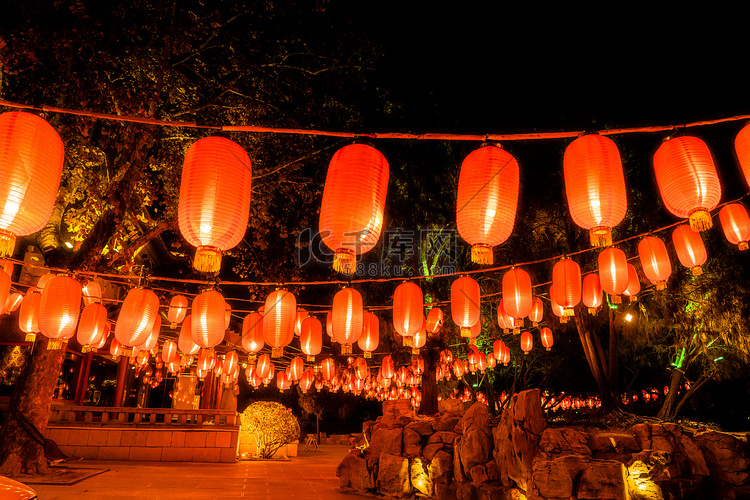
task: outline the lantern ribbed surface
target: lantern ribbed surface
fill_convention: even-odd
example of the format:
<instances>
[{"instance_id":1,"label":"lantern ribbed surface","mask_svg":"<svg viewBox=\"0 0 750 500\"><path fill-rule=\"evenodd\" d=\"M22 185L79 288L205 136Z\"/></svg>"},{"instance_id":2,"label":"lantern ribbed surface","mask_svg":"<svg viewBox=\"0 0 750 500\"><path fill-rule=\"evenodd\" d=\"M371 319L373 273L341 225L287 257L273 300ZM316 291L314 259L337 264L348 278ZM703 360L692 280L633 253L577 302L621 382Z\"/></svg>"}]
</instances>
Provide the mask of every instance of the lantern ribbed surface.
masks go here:
<instances>
[{"instance_id":1,"label":"lantern ribbed surface","mask_svg":"<svg viewBox=\"0 0 750 500\"><path fill-rule=\"evenodd\" d=\"M666 288L666 283L672 272L671 262L665 244L661 239L654 236L648 236L640 240L638 247L638 251L642 269L647 278L660 290Z\"/></svg>"},{"instance_id":2,"label":"lantern ribbed surface","mask_svg":"<svg viewBox=\"0 0 750 500\"><path fill-rule=\"evenodd\" d=\"M82 287L82 298L85 306L95 303L101 302L102 294L101 285L95 281L89 281Z\"/></svg>"},{"instance_id":3,"label":"lantern ribbed surface","mask_svg":"<svg viewBox=\"0 0 750 500\"><path fill-rule=\"evenodd\" d=\"M319 221L319 230L323 243L334 252L334 269L345 274L353 274L356 266L356 255L365 253L375 246L379 239L383 221L389 174L389 165L385 158L377 149L365 144L352 144L339 149L334 155L329 166L325 183Z\"/></svg>"},{"instance_id":4,"label":"lantern ribbed surface","mask_svg":"<svg viewBox=\"0 0 750 500\"><path fill-rule=\"evenodd\" d=\"M301 357L294 357L290 363L289 374L292 381L298 381L302 376L304 372L304 363Z\"/></svg>"},{"instance_id":5,"label":"lantern ribbed surface","mask_svg":"<svg viewBox=\"0 0 750 500\"><path fill-rule=\"evenodd\" d=\"M333 300L332 315L332 325L333 335L337 342L344 344L351 344L357 341L361 335L363 322L363 307L362 298L359 292L353 288L347 287L336 293Z\"/></svg>"},{"instance_id":6,"label":"lantern ribbed surface","mask_svg":"<svg viewBox=\"0 0 750 500\"><path fill-rule=\"evenodd\" d=\"M707 253L702 239L699 233L694 231L687 225L680 225L673 230L672 235L672 241L679 260L682 265L691 269L693 275L696 276L702 274L702 265L707 261Z\"/></svg>"},{"instance_id":7,"label":"lantern ribbed surface","mask_svg":"<svg viewBox=\"0 0 750 500\"><path fill-rule=\"evenodd\" d=\"M542 345L547 349L545 350L549 351L553 345L553 334L552 330L548 327L544 327L540 330L540 334Z\"/></svg>"},{"instance_id":8,"label":"lantern ribbed surface","mask_svg":"<svg viewBox=\"0 0 750 500\"><path fill-rule=\"evenodd\" d=\"M241 341L243 349L250 354L254 355L262 349L265 344L263 336L262 324L263 316L257 312L252 312L245 316L243 320Z\"/></svg>"},{"instance_id":9,"label":"lantern ribbed surface","mask_svg":"<svg viewBox=\"0 0 750 500\"><path fill-rule=\"evenodd\" d=\"M498 304L497 309L496 315L498 324L501 328L505 330L513 328L513 324L509 324L508 320L509 316L507 314L504 309L504 301L501 299Z\"/></svg>"},{"instance_id":10,"label":"lantern ribbed surface","mask_svg":"<svg viewBox=\"0 0 750 500\"><path fill-rule=\"evenodd\" d=\"M328 381L332 380L336 372L335 361L331 358L326 358L321 364L321 373L324 380Z\"/></svg>"},{"instance_id":11,"label":"lantern ribbed surface","mask_svg":"<svg viewBox=\"0 0 750 500\"><path fill-rule=\"evenodd\" d=\"M441 327L444 321L444 315L442 309L436 306L432 307L428 313L426 320L426 328L429 333L436 333Z\"/></svg>"},{"instance_id":12,"label":"lantern ribbed surface","mask_svg":"<svg viewBox=\"0 0 750 500\"><path fill-rule=\"evenodd\" d=\"M184 319L186 317L189 303L187 298L182 295L177 295L171 298L167 314L167 318L170 323L174 325L181 323Z\"/></svg>"},{"instance_id":13,"label":"lantern ribbed surface","mask_svg":"<svg viewBox=\"0 0 750 500\"><path fill-rule=\"evenodd\" d=\"M192 315L187 315L183 321L178 339L178 348L183 354L190 355L197 354L200 350L200 346L193 341L192 332Z\"/></svg>"},{"instance_id":14,"label":"lantern ribbed surface","mask_svg":"<svg viewBox=\"0 0 750 500\"><path fill-rule=\"evenodd\" d=\"M750 186L750 124L743 127L735 138L735 149L741 169L743 173L748 186Z\"/></svg>"},{"instance_id":15,"label":"lantern ribbed surface","mask_svg":"<svg viewBox=\"0 0 750 500\"><path fill-rule=\"evenodd\" d=\"M32 293L27 294L24 298L21 304L19 314L19 329L25 333L29 334L39 332L39 309L41 302L41 293Z\"/></svg>"},{"instance_id":16,"label":"lantern ribbed surface","mask_svg":"<svg viewBox=\"0 0 750 500\"><path fill-rule=\"evenodd\" d=\"M233 350L229 350L225 355L223 366L223 373L228 374L233 378L235 371L238 367L239 359L237 352Z\"/></svg>"},{"instance_id":17,"label":"lantern ribbed surface","mask_svg":"<svg viewBox=\"0 0 750 500\"><path fill-rule=\"evenodd\" d=\"M242 147L227 139L220 137L207 137L194 142L186 152L181 179L178 210L179 233L192 245L198 247L193 265L200 272L216 272L220 270L221 252L232 248L238 244L244 236L247 229L251 196L251 185L252 175L250 159Z\"/></svg>"},{"instance_id":18,"label":"lantern ribbed surface","mask_svg":"<svg viewBox=\"0 0 750 500\"><path fill-rule=\"evenodd\" d=\"M271 367L272 365L270 357L266 354L261 354L257 360L255 373L257 374L260 379L265 379L269 376Z\"/></svg>"},{"instance_id":19,"label":"lantern ribbed surface","mask_svg":"<svg viewBox=\"0 0 750 500\"><path fill-rule=\"evenodd\" d=\"M105 332L107 319L107 310L103 305L96 303L91 303L84 308L81 314L76 336L76 340L83 346L85 345L98 344Z\"/></svg>"},{"instance_id":20,"label":"lantern ribbed surface","mask_svg":"<svg viewBox=\"0 0 750 500\"><path fill-rule=\"evenodd\" d=\"M595 314L597 309L603 304L603 292L600 281L599 275L595 273L590 273L583 277L582 288L582 301L589 310L589 314Z\"/></svg>"},{"instance_id":21,"label":"lantern ribbed surface","mask_svg":"<svg viewBox=\"0 0 750 500\"><path fill-rule=\"evenodd\" d=\"M123 302L115 327L115 336L122 345L128 347L140 345L145 341L151 332L158 313L159 303L158 298L152 290L136 288L130 290Z\"/></svg>"},{"instance_id":22,"label":"lantern ribbed surface","mask_svg":"<svg viewBox=\"0 0 750 500\"><path fill-rule=\"evenodd\" d=\"M191 334L194 342L202 348L212 348L219 344L224 340L225 332L225 301L221 293L215 290L208 290L197 295L193 300L191 310L192 319L191 326Z\"/></svg>"},{"instance_id":23,"label":"lantern ribbed surface","mask_svg":"<svg viewBox=\"0 0 750 500\"><path fill-rule=\"evenodd\" d=\"M543 320L543 305L542 300L538 297L534 297L532 300L532 306L528 316L529 320L535 325Z\"/></svg>"},{"instance_id":24,"label":"lantern ribbed surface","mask_svg":"<svg viewBox=\"0 0 750 500\"><path fill-rule=\"evenodd\" d=\"M451 315L453 320L461 330L461 336L468 337L470 333L469 329L479 320L480 310L480 291L479 284L473 279L467 276L463 276L455 280L451 286Z\"/></svg>"},{"instance_id":25,"label":"lantern ribbed surface","mask_svg":"<svg viewBox=\"0 0 750 500\"><path fill-rule=\"evenodd\" d=\"M19 292L16 292L9 294L6 300L4 310L4 314L10 314L16 310L20 305L23 299L23 295Z\"/></svg>"},{"instance_id":26,"label":"lantern ribbed surface","mask_svg":"<svg viewBox=\"0 0 750 500\"><path fill-rule=\"evenodd\" d=\"M508 239L513 229L518 203L520 181L518 164L514 157L500 147L494 146L484 146L470 153L462 164L459 177L457 196L456 215L457 228L462 238L472 246L471 254L472 262L482 264L490 264L494 262L493 247L499 245Z\"/></svg>"},{"instance_id":27,"label":"lantern ribbed surface","mask_svg":"<svg viewBox=\"0 0 750 500\"><path fill-rule=\"evenodd\" d=\"M641 284L637 272L635 268L632 264L628 263L627 265L628 271L628 285L626 289L623 293L629 297L631 302L637 299L637 295L641 289Z\"/></svg>"},{"instance_id":28,"label":"lantern ribbed surface","mask_svg":"<svg viewBox=\"0 0 750 500\"><path fill-rule=\"evenodd\" d=\"M601 251L598 256L598 272L602 289L607 293L612 296L613 303L620 303L619 295L623 293L627 288L628 284L628 278L627 259L624 252L617 248L610 247Z\"/></svg>"},{"instance_id":29,"label":"lantern ribbed surface","mask_svg":"<svg viewBox=\"0 0 750 500\"><path fill-rule=\"evenodd\" d=\"M362 335L358 340L358 347L365 353L365 357L370 357L370 353L379 347L379 318L373 313L366 310L363 321L363 331Z\"/></svg>"},{"instance_id":30,"label":"lantern ribbed surface","mask_svg":"<svg viewBox=\"0 0 750 500\"><path fill-rule=\"evenodd\" d=\"M309 316L304 319L301 326L300 341L300 348L302 352L308 356L308 361L314 361L316 355L320 353L322 349L322 323L316 317Z\"/></svg>"},{"instance_id":31,"label":"lantern ribbed surface","mask_svg":"<svg viewBox=\"0 0 750 500\"><path fill-rule=\"evenodd\" d=\"M32 234L42 229L50 218L59 188L64 158L64 150L62 141L56 131L43 119L27 112L7 112L0 115L0 208L0 257L12 255L15 244L15 237Z\"/></svg>"},{"instance_id":32,"label":"lantern ribbed surface","mask_svg":"<svg viewBox=\"0 0 750 500\"><path fill-rule=\"evenodd\" d=\"M551 285L549 292L551 307L553 314L561 318L561 322L566 322L567 318L565 315L565 311L564 307L560 303L561 299L557 297L558 292L559 294L558 288Z\"/></svg>"},{"instance_id":33,"label":"lantern ribbed surface","mask_svg":"<svg viewBox=\"0 0 750 500\"><path fill-rule=\"evenodd\" d=\"M533 347L533 335L529 332L523 332L520 338L520 342L521 348L525 355L531 351Z\"/></svg>"},{"instance_id":34,"label":"lantern ribbed surface","mask_svg":"<svg viewBox=\"0 0 750 500\"><path fill-rule=\"evenodd\" d=\"M294 331L295 336L299 336L301 332L301 325L305 318L307 318L309 314L307 310L303 308L298 308L297 310Z\"/></svg>"},{"instance_id":35,"label":"lantern ribbed surface","mask_svg":"<svg viewBox=\"0 0 750 500\"><path fill-rule=\"evenodd\" d=\"M622 163L618 149L614 142L606 137L592 134L583 136L575 140L566 148L563 159L566 196L571 217L578 226L589 230L592 246L605 246L613 244L610 230L622 221L627 211L627 200Z\"/></svg>"},{"instance_id":36,"label":"lantern ribbed surface","mask_svg":"<svg viewBox=\"0 0 750 500\"><path fill-rule=\"evenodd\" d=\"M557 262L553 268L552 287L556 289L555 292L558 304L563 307L565 316L574 316L574 307L580 303L581 297L582 284L580 267L573 259L564 258Z\"/></svg>"},{"instance_id":37,"label":"lantern ribbed surface","mask_svg":"<svg viewBox=\"0 0 750 500\"><path fill-rule=\"evenodd\" d=\"M8 299L10 295L10 290L12 282L11 277L8 273L1 269L0 270L0 303L4 306Z\"/></svg>"},{"instance_id":38,"label":"lantern ribbed surface","mask_svg":"<svg viewBox=\"0 0 750 500\"><path fill-rule=\"evenodd\" d=\"M270 293L266 300L265 305L262 325L264 342L272 348L272 357L279 357L283 355L283 348L290 343L294 335L294 327L296 320L296 312L297 308L296 297L290 291L283 289L279 289Z\"/></svg>"},{"instance_id":39,"label":"lantern ribbed surface","mask_svg":"<svg viewBox=\"0 0 750 500\"><path fill-rule=\"evenodd\" d=\"M166 340L163 345L162 348L161 358L164 363L167 364L175 362L179 360L178 348L177 343L172 340Z\"/></svg>"},{"instance_id":40,"label":"lantern ribbed surface","mask_svg":"<svg viewBox=\"0 0 750 500\"><path fill-rule=\"evenodd\" d=\"M532 289L530 277L525 270L514 268L505 273L502 280L503 301L505 312L513 318L523 318L529 315L532 307Z\"/></svg>"},{"instance_id":41,"label":"lantern ribbed surface","mask_svg":"<svg viewBox=\"0 0 750 500\"><path fill-rule=\"evenodd\" d=\"M719 213L721 223L724 234L729 242L738 246L740 250L747 250L750 237L750 218L744 206L740 203L731 203L724 206Z\"/></svg>"},{"instance_id":42,"label":"lantern ribbed surface","mask_svg":"<svg viewBox=\"0 0 750 500\"><path fill-rule=\"evenodd\" d=\"M421 288L413 282L405 282L396 287L393 297L393 324L396 331L403 336L412 336L416 334L423 325L424 320L423 311L423 294Z\"/></svg>"},{"instance_id":43,"label":"lantern ribbed surface","mask_svg":"<svg viewBox=\"0 0 750 500\"><path fill-rule=\"evenodd\" d=\"M689 218L691 227L695 231L708 230L712 225L710 211L716 207L721 197L721 188L717 172L710 152L705 142L698 138L689 136L683 136L670 139L662 143L654 155L653 161L656 180L665 206L674 215L681 218Z\"/></svg>"},{"instance_id":44,"label":"lantern ribbed surface","mask_svg":"<svg viewBox=\"0 0 750 500\"><path fill-rule=\"evenodd\" d=\"M56 276L47 283L42 293L39 311L39 327L42 334L51 339L70 339L75 333L80 313L82 292L80 283L71 277L63 276Z\"/></svg>"},{"instance_id":45,"label":"lantern ribbed surface","mask_svg":"<svg viewBox=\"0 0 750 500\"><path fill-rule=\"evenodd\" d=\"M395 374L395 368L393 360L391 356L387 354L383 359L381 363L381 374L384 379L391 379Z\"/></svg>"}]
</instances>

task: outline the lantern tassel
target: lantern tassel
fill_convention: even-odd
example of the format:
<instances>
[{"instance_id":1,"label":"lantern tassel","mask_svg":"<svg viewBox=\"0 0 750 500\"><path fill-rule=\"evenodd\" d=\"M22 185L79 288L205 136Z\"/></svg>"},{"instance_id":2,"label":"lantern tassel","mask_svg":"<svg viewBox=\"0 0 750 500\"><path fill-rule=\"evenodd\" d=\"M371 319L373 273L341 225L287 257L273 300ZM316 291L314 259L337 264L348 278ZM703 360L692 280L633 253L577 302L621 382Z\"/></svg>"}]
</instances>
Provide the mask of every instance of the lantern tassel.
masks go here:
<instances>
[{"instance_id":1,"label":"lantern tassel","mask_svg":"<svg viewBox=\"0 0 750 500\"><path fill-rule=\"evenodd\" d=\"M749 246L749 244L747 241L743 241L738 244L738 247L740 251L744 251L748 250Z\"/></svg>"},{"instance_id":2,"label":"lantern tassel","mask_svg":"<svg viewBox=\"0 0 750 500\"><path fill-rule=\"evenodd\" d=\"M689 222L690 226L693 231L698 232L705 231L709 229L713 226L711 215L709 211L704 209L697 209L689 214Z\"/></svg>"},{"instance_id":3,"label":"lantern tassel","mask_svg":"<svg viewBox=\"0 0 750 500\"><path fill-rule=\"evenodd\" d=\"M403 336L403 346L406 347L410 347L413 345L412 338L413 337L407 336Z\"/></svg>"},{"instance_id":4,"label":"lantern tassel","mask_svg":"<svg viewBox=\"0 0 750 500\"><path fill-rule=\"evenodd\" d=\"M472 337L471 336L471 328L462 328L464 327L460 328L460 333L461 337L468 338Z\"/></svg>"},{"instance_id":5,"label":"lantern tassel","mask_svg":"<svg viewBox=\"0 0 750 500\"><path fill-rule=\"evenodd\" d=\"M622 302L620 295L610 295L610 299L611 303L616 304L621 304Z\"/></svg>"},{"instance_id":6,"label":"lantern tassel","mask_svg":"<svg viewBox=\"0 0 750 500\"><path fill-rule=\"evenodd\" d=\"M575 313L573 308L564 308L564 312L563 313L565 317L572 317L576 314Z\"/></svg>"},{"instance_id":7,"label":"lantern tassel","mask_svg":"<svg viewBox=\"0 0 750 500\"><path fill-rule=\"evenodd\" d=\"M271 357L274 358L279 358L283 356L283 347L273 347L271 353Z\"/></svg>"},{"instance_id":8,"label":"lantern tassel","mask_svg":"<svg viewBox=\"0 0 750 500\"><path fill-rule=\"evenodd\" d=\"M196 251L193 263L193 266L197 271L205 273L216 273L220 271L222 253L218 248L210 246L199 246Z\"/></svg>"},{"instance_id":9,"label":"lantern tassel","mask_svg":"<svg viewBox=\"0 0 750 500\"><path fill-rule=\"evenodd\" d=\"M471 261L474 263L484 265L492 265L494 262L493 247L489 245L483 244L476 244L471 246Z\"/></svg>"},{"instance_id":10,"label":"lantern tassel","mask_svg":"<svg viewBox=\"0 0 750 500\"><path fill-rule=\"evenodd\" d=\"M16 236L9 232L4 230L0 230L0 258L10 257L13 255L15 247Z\"/></svg>"},{"instance_id":11,"label":"lantern tassel","mask_svg":"<svg viewBox=\"0 0 750 500\"><path fill-rule=\"evenodd\" d=\"M613 242L612 237L611 231L609 227L602 226L600 227L594 227L589 230L590 242L593 247L602 247L611 246Z\"/></svg>"},{"instance_id":12,"label":"lantern tassel","mask_svg":"<svg viewBox=\"0 0 750 500\"><path fill-rule=\"evenodd\" d=\"M692 275L694 276L698 276L702 275L702 267L699 265L697 266L692 267Z\"/></svg>"},{"instance_id":13,"label":"lantern tassel","mask_svg":"<svg viewBox=\"0 0 750 500\"><path fill-rule=\"evenodd\" d=\"M356 256L351 250L338 249L334 255L333 266L334 270L346 275L352 275L356 268Z\"/></svg>"},{"instance_id":14,"label":"lantern tassel","mask_svg":"<svg viewBox=\"0 0 750 500\"><path fill-rule=\"evenodd\" d=\"M372 352L370 351L364 351L363 357L367 359L371 358L372 356Z\"/></svg>"},{"instance_id":15,"label":"lantern tassel","mask_svg":"<svg viewBox=\"0 0 750 500\"><path fill-rule=\"evenodd\" d=\"M315 362L315 356L311 355L308 355L307 357L307 361L310 362Z\"/></svg>"}]
</instances>

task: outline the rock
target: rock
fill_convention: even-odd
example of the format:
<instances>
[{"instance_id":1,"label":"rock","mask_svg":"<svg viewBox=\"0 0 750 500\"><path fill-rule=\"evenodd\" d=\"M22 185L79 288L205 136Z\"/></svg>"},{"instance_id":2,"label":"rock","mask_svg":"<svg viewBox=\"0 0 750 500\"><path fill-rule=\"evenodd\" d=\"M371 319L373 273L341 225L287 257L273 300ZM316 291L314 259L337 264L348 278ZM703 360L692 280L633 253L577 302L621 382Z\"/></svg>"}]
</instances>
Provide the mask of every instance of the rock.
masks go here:
<instances>
[{"instance_id":1,"label":"rock","mask_svg":"<svg viewBox=\"0 0 750 500\"><path fill-rule=\"evenodd\" d=\"M427 443L428 444L441 442L440 443L448 444L452 446L454 445L455 440L459 435L451 431L438 431L428 438Z\"/></svg>"},{"instance_id":2,"label":"rock","mask_svg":"<svg viewBox=\"0 0 750 500\"><path fill-rule=\"evenodd\" d=\"M418 421L415 421L407 425L404 429L409 429L415 431L421 436L430 436L435 432L431 421L422 420Z\"/></svg>"},{"instance_id":3,"label":"rock","mask_svg":"<svg viewBox=\"0 0 750 500\"><path fill-rule=\"evenodd\" d=\"M630 498L626 477L626 470L623 464L618 462L605 460L596 460L585 456L575 455L568 455L549 460L535 460L530 483L531 490L530 499L566 499L574 497L580 500L600 499L617 500Z\"/></svg>"},{"instance_id":4,"label":"rock","mask_svg":"<svg viewBox=\"0 0 750 500\"><path fill-rule=\"evenodd\" d=\"M477 465L483 465L489 460L491 445L489 435L483 432L480 427L471 424L466 430L463 435L456 439L454 447L454 454L460 457L462 469L465 473L469 471Z\"/></svg>"},{"instance_id":5,"label":"rock","mask_svg":"<svg viewBox=\"0 0 750 500\"><path fill-rule=\"evenodd\" d=\"M497 481L499 478L497 466L495 460L490 460L485 466L486 473L489 481Z\"/></svg>"},{"instance_id":6,"label":"rock","mask_svg":"<svg viewBox=\"0 0 750 500\"><path fill-rule=\"evenodd\" d=\"M454 446L453 455L453 474L455 481L460 482L464 482L468 481L467 476L468 472L463 469L460 456L460 449Z\"/></svg>"},{"instance_id":7,"label":"rock","mask_svg":"<svg viewBox=\"0 0 750 500\"><path fill-rule=\"evenodd\" d=\"M538 445L540 452L547 454L566 454L591 455L591 451L587 445L587 439L585 435L571 428L547 428L543 431Z\"/></svg>"},{"instance_id":8,"label":"rock","mask_svg":"<svg viewBox=\"0 0 750 500\"><path fill-rule=\"evenodd\" d=\"M683 434L680 437L678 445L678 451L681 458L684 458L684 465L681 463L684 472L690 476L709 476L710 472L703 453L698 445L689 437Z\"/></svg>"},{"instance_id":9,"label":"rock","mask_svg":"<svg viewBox=\"0 0 750 500\"><path fill-rule=\"evenodd\" d=\"M747 441L743 441L729 434L713 431L698 433L694 438L695 443L701 448L708 468L715 479L734 486L747 485L750 481L750 447Z\"/></svg>"},{"instance_id":10,"label":"rock","mask_svg":"<svg viewBox=\"0 0 750 500\"><path fill-rule=\"evenodd\" d=\"M655 424L651 426L651 449L672 452L676 449L674 437L662 424Z\"/></svg>"},{"instance_id":11,"label":"rock","mask_svg":"<svg viewBox=\"0 0 750 500\"><path fill-rule=\"evenodd\" d=\"M651 436L651 425L644 423L632 425L631 430L634 432L636 440L640 448L644 450L647 449L652 449Z\"/></svg>"},{"instance_id":12,"label":"rock","mask_svg":"<svg viewBox=\"0 0 750 500\"><path fill-rule=\"evenodd\" d=\"M366 440L363 432L358 434L350 435L348 440L349 444L352 448L364 448L366 444Z\"/></svg>"},{"instance_id":13,"label":"rock","mask_svg":"<svg viewBox=\"0 0 750 500\"><path fill-rule=\"evenodd\" d=\"M403 454L407 456L414 457L418 456L420 453L422 448L421 445L421 436L415 431L411 429L405 428L403 431Z\"/></svg>"},{"instance_id":14,"label":"rock","mask_svg":"<svg viewBox=\"0 0 750 500\"><path fill-rule=\"evenodd\" d=\"M403 457L383 452L380 454L378 462L378 472L376 484L378 492L384 495L400 498L408 497L411 493L410 472L408 459Z\"/></svg>"},{"instance_id":15,"label":"rock","mask_svg":"<svg viewBox=\"0 0 750 500\"><path fill-rule=\"evenodd\" d=\"M353 490L363 493L375 488L375 482L372 474L368 469L366 461L358 451L353 451L348 454L336 468L336 474L340 479L340 488L346 490Z\"/></svg>"},{"instance_id":16,"label":"rock","mask_svg":"<svg viewBox=\"0 0 750 500\"><path fill-rule=\"evenodd\" d=\"M478 500L478 491L476 487L471 483L461 483L457 485L456 492L456 496L457 500Z\"/></svg>"},{"instance_id":17,"label":"rock","mask_svg":"<svg viewBox=\"0 0 750 500\"><path fill-rule=\"evenodd\" d=\"M436 453L430 464L429 469L430 477L434 485L435 484L447 484L451 482L450 480L453 474L453 457L448 453L441 450Z\"/></svg>"},{"instance_id":18,"label":"rock","mask_svg":"<svg viewBox=\"0 0 750 500\"><path fill-rule=\"evenodd\" d=\"M479 500L499 500L503 498L523 498L519 496L513 497L503 497L504 489L500 484L496 483L485 483L479 490Z\"/></svg>"},{"instance_id":19,"label":"rock","mask_svg":"<svg viewBox=\"0 0 750 500\"><path fill-rule=\"evenodd\" d=\"M389 417L396 418L402 415L411 416L413 413L411 406L410 401L403 399L396 400L389 400L383 401L382 408L382 415L385 417Z\"/></svg>"},{"instance_id":20,"label":"rock","mask_svg":"<svg viewBox=\"0 0 750 500\"><path fill-rule=\"evenodd\" d=\"M485 465L476 465L471 469L469 474L471 478L472 483L479 488L484 483L488 481L488 477L486 471Z\"/></svg>"},{"instance_id":21,"label":"rock","mask_svg":"<svg viewBox=\"0 0 750 500\"><path fill-rule=\"evenodd\" d=\"M433 422L432 426L435 431L452 431L459 421L460 417L452 412L450 412Z\"/></svg>"},{"instance_id":22,"label":"rock","mask_svg":"<svg viewBox=\"0 0 750 500\"><path fill-rule=\"evenodd\" d=\"M446 484L438 484L440 483L434 485L435 498L438 500L456 500L456 493L455 484L450 486Z\"/></svg>"},{"instance_id":23,"label":"rock","mask_svg":"<svg viewBox=\"0 0 750 500\"><path fill-rule=\"evenodd\" d=\"M371 441L372 433L372 428L375 424L377 422L373 421L367 421L363 422L363 434L367 439L369 443Z\"/></svg>"},{"instance_id":24,"label":"rock","mask_svg":"<svg viewBox=\"0 0 750 500\"><path fill-rule=\"evenodd\" d=\"M607 432L604 432L591 435L588 441L588 446L592 453L604 452L607 453L613 452L620 453L629 453L638 452L641 450L634 436L626 433Z\"/></svg>"},{"instance_id":25,"label":"rock","mask_svg":"<svg viewBox=\"0 0 750 500\"><path fill-rule=\"evenodd\" d=\"M595 500L611 499L614 500L625 500L630 498L627 482L627 471L624 465L619 462L606 460L594 460L585 468L577 479L578 485L575 495L578 500L590 499Z\"/></svg>"},{"instance_id":26,"label":"rock","mask_svg":"<svg viewBox=\"0 0 750 500\"><path fill-rule=\"evenodd\" d=\"M431 461L434 457L437 452L443 449L443 443L432 443L427 445L426 445L422 451L422 455L426 460Z\"/></svg>"},{"instance_id":27,"label":"rock","mask_svg":"<svg viewBox=\"0 0 750 500\"><path fill-rule=\"evenodd\" d=\"M461 412L462 408L461 401L457 399L450 398L446 398L441 401L438 404L439 411L444 412L444 411L455 412Z\"/></svg>"},{"instance_id":28,"label":"rock","mask_svg":"<svg viewBox=\"0 0 750 500\"><path fill-rule=\"evenodd\" d=\"M411 485L417 493L429 497L431 497L433 493L433 481L430 474L429 466L417 458L411 462L410 471L410 477Z\"/></svg>"},{"instance_id":29,"label":"rock","mask_svg":"<svg viewBox=\"0 0 750 500\"><path fill-rule=\"evenodd\" d=\"M369 452L377 457L383 452L389 453L395 455L400 455L402 451L402 440L403 430L399 428L390 429L383 427L373 430L370 446L367 449Z\"/></svg>"},{"instance_id":30,"label":"rock","mask_svg":"<svg viewBox=\"0 0 750 500\"><path fill-rule=\"evenodd\" d=\"M472 426L476 426L485 434L490 434L491 431L489 423L490 418L488 409L486 405L477 401L471 406L461 418L458 423L461 429L460 431L462 434L466 433L467 429Z\"/></svg>"},{"instance_id":31,"label":"rock","mask_svg":"<svg viewBox=\"0 0 750 500\"><path fill-rule=\"evenodd\" d=\"M397 417L394 422L394 426L403 428L404 427L412 422L412 419L408 416L404 415L400 415L402 416Z\"/></svg>"}]
</instances>

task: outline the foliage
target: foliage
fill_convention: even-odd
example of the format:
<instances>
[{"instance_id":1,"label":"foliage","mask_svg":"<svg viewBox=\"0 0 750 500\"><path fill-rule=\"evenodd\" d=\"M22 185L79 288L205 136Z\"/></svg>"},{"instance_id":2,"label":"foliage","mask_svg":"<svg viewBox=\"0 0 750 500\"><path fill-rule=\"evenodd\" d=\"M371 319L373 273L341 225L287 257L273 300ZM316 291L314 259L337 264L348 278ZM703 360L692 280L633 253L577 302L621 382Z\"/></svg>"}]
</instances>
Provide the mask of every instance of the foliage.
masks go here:
<instances>
[{"instance_id":1,"label":"foliage","mask_svg":"<svg viewBox=\"0 0 750 500\"><path fill-rule=\"evenodd\" d=\"M297 419L290 410L279 403L267 401L259 401L249 405L241 415L241 429L249 432L255 437L257 444L257 453L260 458L269 459L275 454L277 450L286 444L299 439L300 435L300 427Z\"/></svg>"}]
</instances>

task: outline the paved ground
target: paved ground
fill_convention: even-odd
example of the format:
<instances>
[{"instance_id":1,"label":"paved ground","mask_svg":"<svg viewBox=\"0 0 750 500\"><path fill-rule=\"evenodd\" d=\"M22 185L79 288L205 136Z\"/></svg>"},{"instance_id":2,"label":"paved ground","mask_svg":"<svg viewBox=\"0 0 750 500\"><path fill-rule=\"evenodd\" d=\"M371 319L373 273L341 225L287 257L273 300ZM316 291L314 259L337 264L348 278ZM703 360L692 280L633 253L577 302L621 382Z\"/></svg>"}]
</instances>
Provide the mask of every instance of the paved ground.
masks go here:
<instances>
[{"instance_id":1,"label":"paved ground","mask_svg":"<svg viewBox=\"0 0 750 500\"><path fill-rule=\"evenodd\" d=\"M318 500L368 498L358 495L338 492L338 479L335 475L336 466L348 451L348 446L323 445L319 452L301 452L299 456L283 462L266 461L242 462L231 464L87 461L78 462L82 467L103 467L111 470L70 486L34 485L40 500L96 499L109 500L129 499L160 500L198 499L202 500L247 498L252 499L282 499L289 498Z\"/></svg>"}]
</instances>

